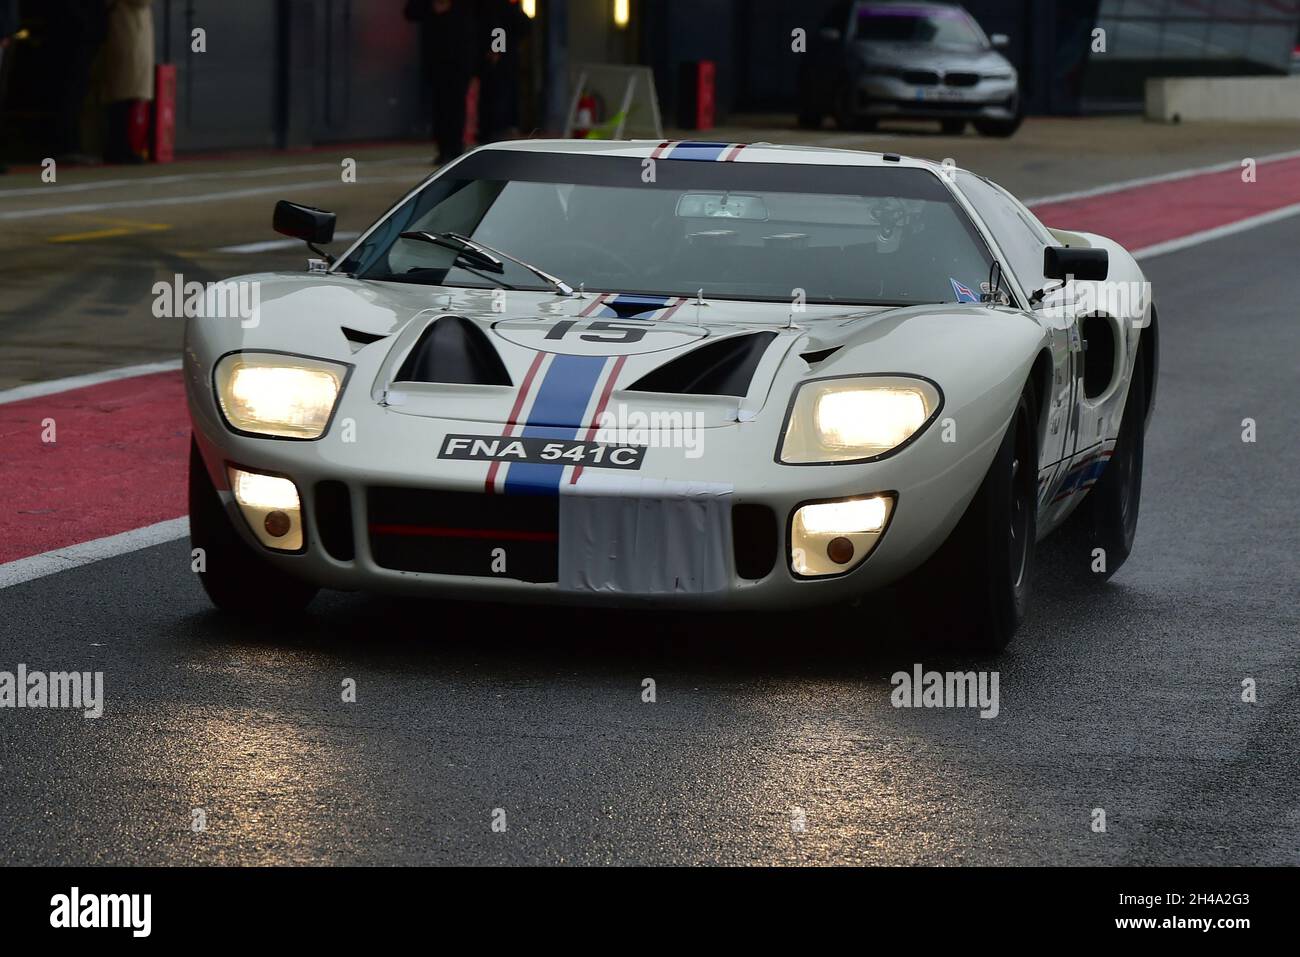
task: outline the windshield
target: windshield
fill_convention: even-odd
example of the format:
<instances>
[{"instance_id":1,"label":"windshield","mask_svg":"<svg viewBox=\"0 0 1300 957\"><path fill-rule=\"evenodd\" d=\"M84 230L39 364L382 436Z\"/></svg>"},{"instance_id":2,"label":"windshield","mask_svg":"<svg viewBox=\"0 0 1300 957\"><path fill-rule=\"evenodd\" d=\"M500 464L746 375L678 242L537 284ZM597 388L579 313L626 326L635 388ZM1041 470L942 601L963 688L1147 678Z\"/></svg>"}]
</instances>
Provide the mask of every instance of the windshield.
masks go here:
<instances>
[{"instance_id":1,"label":"windshield","mask_svg":"<svg viewBox=\"0 0 1300 957\"><path fill-rule=\"evenodd\" d=\"M396 209L337 268L364 279L462 287L554 290L526 267L504 259L497 268L463 251L400 235L404 233L458 233L591 291L694 296L702 289L706 298L822 303L909 304L969 300L989 271L991 257L972 223L936 175L921 169L660 160L651 178L639 158L491 150L470 156Z\"/></svg>"},{"instance_id":2,"label":"windshield","mask_svg":"<svg viewBox=\"0 0 1300 957\"><path fill-rule=\"evenodd\" d=\"M870 4L857 8L855 38L861 40L892 42L910 42L965 47L983 47L988 44L981 30L963 9L913 7L904 5Z\"/></svg>"}]
</instances>

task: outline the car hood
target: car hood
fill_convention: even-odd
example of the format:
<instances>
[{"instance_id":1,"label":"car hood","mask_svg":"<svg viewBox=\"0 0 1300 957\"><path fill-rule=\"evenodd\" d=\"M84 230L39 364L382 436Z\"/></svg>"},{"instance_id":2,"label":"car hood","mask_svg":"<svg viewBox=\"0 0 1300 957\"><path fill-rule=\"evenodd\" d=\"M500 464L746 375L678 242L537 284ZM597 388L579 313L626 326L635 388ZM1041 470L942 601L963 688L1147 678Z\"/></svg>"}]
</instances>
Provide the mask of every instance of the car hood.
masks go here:
<instances>
[{"instance_id":1,"label":"car hood","mask_svg":"<svg viewBox=\"0 0 1300 957\"><path fill-rule=\"evenodd\" d=\"M755 418L772 397L783 412L789 389L776 384L795 376L871 370L927 374L923 356L943 353L942 330L953 322L976 326L992 312L980 306L949 304L904 307L810 304L795 312L789 303L711 300L637 294L592 293L570 298L535 292L433 287L357 280L340 276L274 276L257 276L261 290L260 323L241 332L237 346L333 358L356 366L355 387L368 388L372 399L398 413L482 423L529 422L527 407L543 384L567 395L569 420L541 423L558 426L586 425L594 411L603 385L609 381L610 398L627 414L643 411L690 413L694 424L716 428Z\"/></svg>"},{"instance_id":2,"label":"car hood","mask_svg":"<svg viewBox=\"0 0 1300 957\"><path fill-rule=\"evenodd\" d=\"M988 73L1010 71L1011 65L1006 58L995 50L963 47L948 47L919 43L885 43L877 41L856 41L853 48L867 65L916 70L957 71Z\"/></svg>"}]
</instances>

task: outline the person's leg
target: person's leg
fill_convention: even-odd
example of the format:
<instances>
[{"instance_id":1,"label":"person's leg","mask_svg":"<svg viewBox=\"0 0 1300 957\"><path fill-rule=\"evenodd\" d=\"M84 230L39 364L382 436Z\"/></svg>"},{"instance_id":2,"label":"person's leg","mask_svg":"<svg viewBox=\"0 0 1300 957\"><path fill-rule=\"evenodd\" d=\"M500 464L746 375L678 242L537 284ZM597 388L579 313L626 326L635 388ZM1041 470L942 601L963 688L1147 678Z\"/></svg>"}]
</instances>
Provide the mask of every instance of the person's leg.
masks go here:
<instances>
[{"instance_id":1,"label":"person's leg","mask_svg":"<svg viewBox=\"0 0 1300 957\"><path fill-rule=\"evenodd\" d=\"M434 79L434 138L438 145L440 162L446 162L464 153L464 131L466 120L466 100L470 77L458 75L445 75Z\"/></svg>"}]
</instances>

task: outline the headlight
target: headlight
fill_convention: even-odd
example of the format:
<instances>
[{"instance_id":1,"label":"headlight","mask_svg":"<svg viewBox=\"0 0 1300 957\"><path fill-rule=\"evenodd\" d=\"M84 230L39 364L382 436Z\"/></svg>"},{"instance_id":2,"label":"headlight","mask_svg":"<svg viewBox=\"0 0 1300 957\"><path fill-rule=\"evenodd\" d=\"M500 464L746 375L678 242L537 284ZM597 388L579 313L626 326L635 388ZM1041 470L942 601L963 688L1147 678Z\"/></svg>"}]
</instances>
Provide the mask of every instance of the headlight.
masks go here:
<instances>
[{"instance_id":1,"label":"headlight","mask_svg":"<svg viewBox=\"0 0 1300 957\"><path fill-rule=\"evenodd\" d=\"M215 376L216 395L223 415L230 426L238 431L285 438L317 439L326 431L350 367L325 360L265 353L231 353L218 363Z\"/></svg>"},{"instance_id":2,"label":"headlight","mask_svg":"<svg viewBox=\"0 0 1300 957\"><path fill-rule=\"evenodd\" d=\"M803 384L797 392L788 415L779 460L786 464L850 462L875 458L886 454L904 444L924 428L936 414L942 401L938 387L927 380L901 376L863 376L817 380Z\"/></svg>"}]
</instances>

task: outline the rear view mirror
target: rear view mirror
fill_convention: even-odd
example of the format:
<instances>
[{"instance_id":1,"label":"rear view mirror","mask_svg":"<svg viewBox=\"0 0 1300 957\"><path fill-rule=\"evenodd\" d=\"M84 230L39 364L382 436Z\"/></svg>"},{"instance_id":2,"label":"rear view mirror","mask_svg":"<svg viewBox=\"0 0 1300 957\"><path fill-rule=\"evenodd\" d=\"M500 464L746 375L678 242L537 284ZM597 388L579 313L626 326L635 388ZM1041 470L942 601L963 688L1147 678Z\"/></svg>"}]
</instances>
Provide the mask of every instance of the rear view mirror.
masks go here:
<instances>
[{"instance_id":1,"label":"rear view mirror","mask_svg":"<svg viewBox=\"0 0 1300 957\"><path fill-rule=\"evenodd\" d=\"M754 195L726 193L687 192L680 197L676 210L676 216L684 218L735 219L744 220L767 221L769 214L767 207L762 197Z\"/></svg>"},{"instance_id":2,"label":"rear view mirror","mask_svg":"<svg viewBox=\"0 0 1300 957\"><path fill-rule=\"evenodd\" d=\"M305 241L308 245L325 244L333 241L336 222L336 213L281 200L276 205L273 218L273 229L278 233Z\"/></svg>"},{"instance_id":3,"label":"rear view mirror","mask_svg":"<svg viewBox=\"0 0 1300 957\"><path fill-rule=\"evenodd\" d=\"M1049 246L1044 249L1044 276L1049 279L1063 280L1070 278L1080 281L1098 281L1106 279L1108 272L1108 253L1106 249L1088 248L1056 247Z\"/></svg>"}]
</instances>

